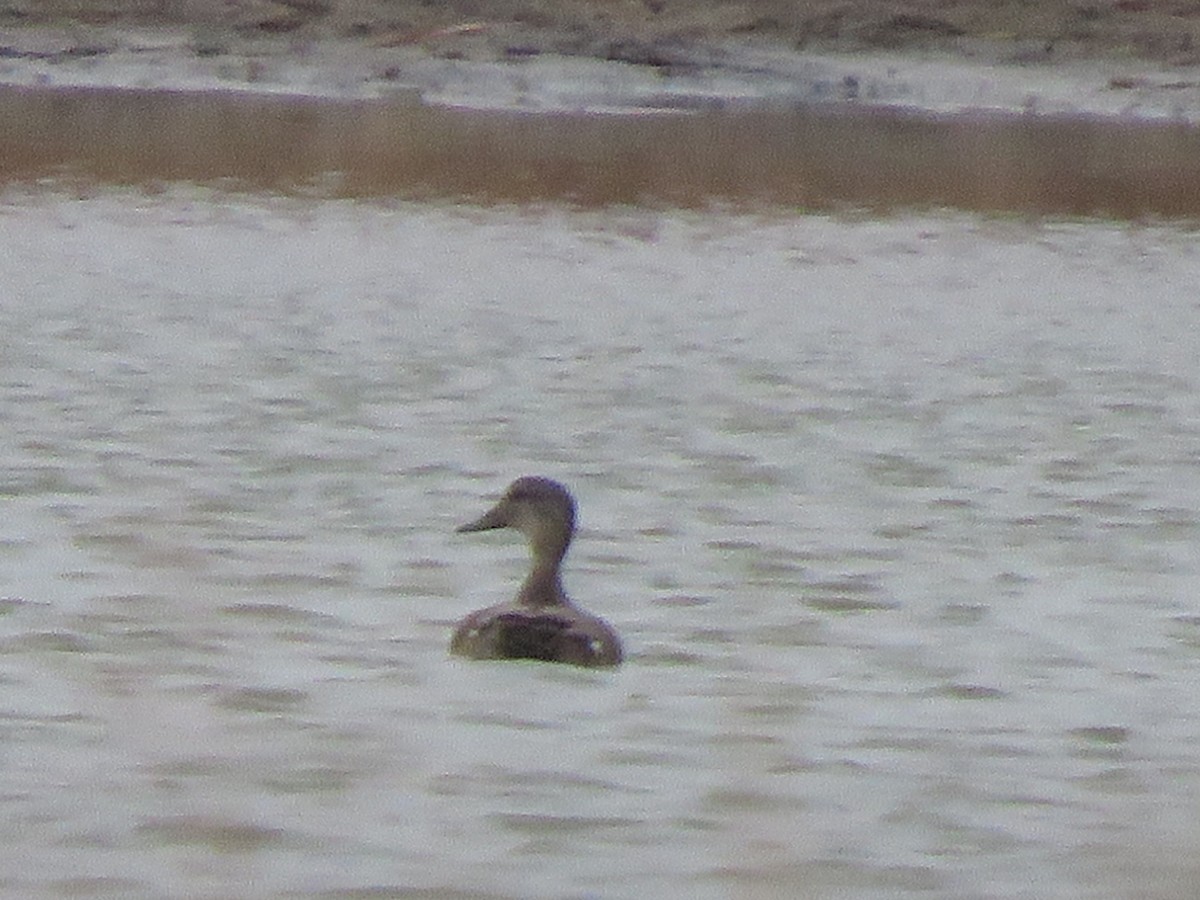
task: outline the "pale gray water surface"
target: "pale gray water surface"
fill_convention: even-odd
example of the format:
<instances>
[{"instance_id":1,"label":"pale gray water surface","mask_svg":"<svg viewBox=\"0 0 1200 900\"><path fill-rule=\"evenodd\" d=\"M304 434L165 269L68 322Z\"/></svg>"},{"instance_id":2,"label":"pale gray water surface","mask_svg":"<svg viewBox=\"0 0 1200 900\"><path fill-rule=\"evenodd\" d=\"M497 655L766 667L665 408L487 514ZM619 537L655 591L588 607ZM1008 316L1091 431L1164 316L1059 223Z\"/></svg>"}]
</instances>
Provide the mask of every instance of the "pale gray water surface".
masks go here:
<instances>
[{"instance_id":1,"label":"pale gray water surface","mask_svg":"<svg viewBox=\"0 0 1200 900\"><path fill-rule=\"evenodd\" d=\"M54 187L6 193L0 216L0 664L0 891L7 896L220 897L1193 897L1200 843L1200 255L1194 234L1171 227L985 220L958 214L867 218L481 208L234 196L181 187L159 195L110 191L79 197ZM568 481L581 501L582 529L567 586L624 633L630 658L618 672L451 660L445 648L455 618L512 593L525 553L514 535L452 535L516 475L538 472Z\"/></svg>"}]
</instances>

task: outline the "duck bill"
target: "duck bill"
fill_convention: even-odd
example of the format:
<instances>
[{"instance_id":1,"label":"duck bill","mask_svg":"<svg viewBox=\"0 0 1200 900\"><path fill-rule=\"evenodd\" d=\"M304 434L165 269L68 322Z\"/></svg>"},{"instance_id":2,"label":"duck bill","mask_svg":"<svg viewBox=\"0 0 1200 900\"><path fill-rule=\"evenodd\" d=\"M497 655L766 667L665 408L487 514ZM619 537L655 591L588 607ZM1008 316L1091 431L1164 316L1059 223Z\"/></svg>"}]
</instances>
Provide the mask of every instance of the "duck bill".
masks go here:
<instances>
[{"instance_id":1,"label":"duck bill","mask_svg":"<svg viewBox=\"0 0 1200 900\"><path fill-rule=\"evenodd\" d=\"M455 531L459 533L476 532L501 528L508 525L507 510L504 503L499 503L475 521L459 526Z\"/></svg>"}]
</instances>

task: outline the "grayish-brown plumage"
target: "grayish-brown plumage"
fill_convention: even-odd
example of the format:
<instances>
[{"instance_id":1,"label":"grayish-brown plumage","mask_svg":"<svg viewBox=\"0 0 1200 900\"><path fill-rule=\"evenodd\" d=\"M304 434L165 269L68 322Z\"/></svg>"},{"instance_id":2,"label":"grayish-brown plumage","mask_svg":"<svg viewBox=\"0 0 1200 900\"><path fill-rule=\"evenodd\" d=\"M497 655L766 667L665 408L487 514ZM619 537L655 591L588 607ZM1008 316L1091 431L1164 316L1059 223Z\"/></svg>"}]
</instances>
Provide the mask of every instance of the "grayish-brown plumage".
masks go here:
<instances>
[{"instance_id":1,"label":"grayish-brown plumage","mask_svg":"<svg viewBox=\"0 0 1200 900\"><path fill-rule=\"evenodd\" d=\"M574 606L563 589L560 569L575 529L575 502L566 488L554 480L528 475L513 482L499 502L482 517L457 529L461 533L510 527L524 533L531 549L531 567L515 600L472 612L459 623L451 640L451 652L476 659L532 659L588 666L615 666L623 660L620 638L605 621Z\"/></svg>"}]
</instances>

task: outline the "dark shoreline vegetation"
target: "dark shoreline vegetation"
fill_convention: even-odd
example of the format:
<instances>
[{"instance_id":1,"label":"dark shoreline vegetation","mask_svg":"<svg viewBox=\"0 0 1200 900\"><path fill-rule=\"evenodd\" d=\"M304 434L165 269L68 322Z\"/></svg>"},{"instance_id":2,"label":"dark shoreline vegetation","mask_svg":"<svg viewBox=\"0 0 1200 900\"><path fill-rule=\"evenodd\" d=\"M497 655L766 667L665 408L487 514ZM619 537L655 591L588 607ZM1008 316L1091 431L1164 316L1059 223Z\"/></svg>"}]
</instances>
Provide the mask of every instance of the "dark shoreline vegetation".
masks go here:
<instances>
[{"instance_id":1,"label":"dark shoreline vegetation","mask_svg":"<svg viewBox=\"0 0 1200 900\"><path fill-rule=\"evenodd\" d=\"M548 53L589 56L655 66L674 66L699 48L729 39L752 39L807 51L936 50L984 60L1047 64L1084 58L1143 59L1171 66L1200 65L1200 6L1188 0L1042 0L1036 3L1000 0L738 0L439 0L243 0L220 4L197 0L10 0L0 4L0 27L49 26L79 29L79 46L94 54L104 52L103 35L85 35L90 27L183 26L198 29L196 51L215 55L235 49L236 41L281 39L294 42L299 50L306 39L349 38L380 45L419 45L438 57L479 59L520 57ZM0 56L7 51L0 35Z\"/></svg>"}]
</instances>

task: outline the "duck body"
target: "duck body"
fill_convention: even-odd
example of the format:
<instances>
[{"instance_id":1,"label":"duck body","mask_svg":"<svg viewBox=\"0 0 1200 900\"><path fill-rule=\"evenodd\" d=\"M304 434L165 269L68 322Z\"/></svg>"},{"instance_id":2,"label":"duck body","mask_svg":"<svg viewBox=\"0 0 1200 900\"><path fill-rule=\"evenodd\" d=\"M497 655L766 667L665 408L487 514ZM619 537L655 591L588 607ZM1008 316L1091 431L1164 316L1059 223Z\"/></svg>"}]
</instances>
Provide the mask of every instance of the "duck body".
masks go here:
<instances>
[{"instance_id":1,"label":"duck body","mask_svg":"<svg viewBox=\"0 0 1200 900\"><path fill-rule=\"evenodd\" d=\"M501 500L480 518L457 529L461 533L512 527L522 532L530 543L531 569L514 600L469 613L456 627L450 646L451 652L475 659L531 659L594 667L619 665L624 654L619 636L604 620L574 606L562 587L560 567L575 531L575 503L566 488L554 480L528 475L513 482Z\"/></svg>"},{"instance_id":2,"label":"duck body","mask_svg":"<svg viewBox=\"0 0 1200 900\"><path fill-rule=\"evenodd\" d=\"M510 601L470 613L459 623L451 640L451 652L475 659L528 659L595 667L618 665L622 658L621 642L609 625L601 619L573 607L561 614L555 612L532 610Z\"/></svg>"}]
</instances>

